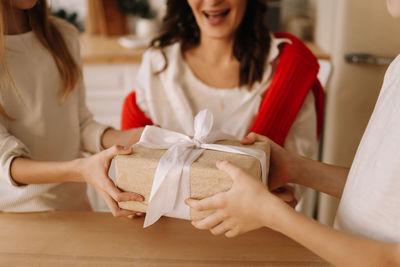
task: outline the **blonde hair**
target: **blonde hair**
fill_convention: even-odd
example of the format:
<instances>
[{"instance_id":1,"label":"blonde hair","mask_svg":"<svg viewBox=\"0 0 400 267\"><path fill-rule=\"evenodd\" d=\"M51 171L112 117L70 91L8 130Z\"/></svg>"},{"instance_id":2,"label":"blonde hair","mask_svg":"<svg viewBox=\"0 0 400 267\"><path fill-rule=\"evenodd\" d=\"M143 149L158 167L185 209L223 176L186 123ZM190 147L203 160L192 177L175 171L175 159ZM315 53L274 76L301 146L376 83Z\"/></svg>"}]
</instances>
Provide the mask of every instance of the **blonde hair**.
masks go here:
<instances>
[{"instance_id":1,"label":"blonde hair","mask_svg":"<svg viewBox=\"0 0 400 267\"><path fill-rule=\"evenodd\" d=\"M79 66L72 56L61 33L50 16L46 0L39 0L33 8L27 11L27 13L32 30L41 43L50 53L54 59L61 77L63 84L63 89L61 93L61 103L64 103L68 96L75 88L82 75L81 70ZM3 7L0 0L0 54L2 66L6 73L7 78L16 91L17 89L8 68L5 56L4 35ZM0 102L0 112L6 119L11 119L7 114Z\"/></svg>"}]
</instances>

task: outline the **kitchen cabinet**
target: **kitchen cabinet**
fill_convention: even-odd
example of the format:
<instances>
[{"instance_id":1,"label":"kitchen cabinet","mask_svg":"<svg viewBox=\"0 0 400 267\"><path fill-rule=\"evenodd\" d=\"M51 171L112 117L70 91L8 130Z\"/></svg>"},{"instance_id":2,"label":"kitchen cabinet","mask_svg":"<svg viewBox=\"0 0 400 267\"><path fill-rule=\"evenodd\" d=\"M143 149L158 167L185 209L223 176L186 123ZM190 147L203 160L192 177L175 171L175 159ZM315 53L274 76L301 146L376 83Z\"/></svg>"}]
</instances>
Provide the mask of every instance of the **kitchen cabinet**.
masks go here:
<instances>
[{"instance_id":1,"label":"kitchen cabinet","mask_svg":"<svg viewBox=\"0 0 400 267\"><path fill-rule=\"evenodd\" d=\"M135 88L136 76L142 56L145 50L144 48L138 49L130 49L120 46L118 42L118 37L108 37L87 35L83 34L80 39L81 41L81 51L83 62L83 70L84 80L86 87L86 97L87 105L94 115L95 119L100 122L114 127L119 130L120 124L120 118L124 97Z\"/></svg>"},{"instance_id":2,"label":"kitchen cabinet","mask_svg":"<svg viewBox=\"0 0 400 267\"><path fill-rule=\"evenodd\" d=\"M106 64L95 64L85 65L83 68L84 80L86 87L86 100L88 107L94 115L95 120L118 129L120 126L120 118L123 102L126 95L135 88L135 84L136 76L139 66L136 62L131 64L114 64L110 65Z\"/></svg>"}]
</instances>

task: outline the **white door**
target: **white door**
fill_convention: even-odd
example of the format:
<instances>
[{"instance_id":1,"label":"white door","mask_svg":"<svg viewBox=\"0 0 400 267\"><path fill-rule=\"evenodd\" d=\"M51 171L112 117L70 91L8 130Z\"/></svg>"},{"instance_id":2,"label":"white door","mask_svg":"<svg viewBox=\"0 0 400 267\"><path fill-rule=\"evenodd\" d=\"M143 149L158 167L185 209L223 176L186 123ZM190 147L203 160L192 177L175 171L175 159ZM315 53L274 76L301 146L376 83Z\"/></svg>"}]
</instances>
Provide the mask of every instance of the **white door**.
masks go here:
<instances>
[{"instance_id":1,"label":"white door","mask_svg":"<svg viewBox=\"0 0 400 267\"><path fill-rule=\"evenodd\" d=\"M386 58L394 58L400 51L400 22L391 18L387 12L385 0L315 0L317 21L316 38L319 45L329 50L332 56L333 71L330 83L327 89L327 100L322 153L322 161L329 163L344 166L350 166L377 99L383 80L385 72L388 66ZM319 220L327 224L332 224L338 201L322 194L319 207ZM354 62L346 61L346 56L352 54L365 54L361 56L348 57Z\"/></svg>"}]
</instances>

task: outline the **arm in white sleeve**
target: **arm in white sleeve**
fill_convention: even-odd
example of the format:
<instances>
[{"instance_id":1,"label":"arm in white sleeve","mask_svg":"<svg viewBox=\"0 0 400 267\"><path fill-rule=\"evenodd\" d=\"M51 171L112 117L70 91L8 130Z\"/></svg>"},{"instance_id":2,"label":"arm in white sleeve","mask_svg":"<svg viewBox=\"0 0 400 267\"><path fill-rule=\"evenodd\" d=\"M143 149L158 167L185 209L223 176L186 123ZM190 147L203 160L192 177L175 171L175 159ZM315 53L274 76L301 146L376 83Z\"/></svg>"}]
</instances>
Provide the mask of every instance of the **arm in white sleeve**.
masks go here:
<instances>
[{"instance_id":1,"label":"arm in white sleeve","mask_svg":"<svg viewBox=\"0 0 400 267\"><path fill-rule=\"evenodd\" d=\"M29 157L30 155L29 151L25 144L24 144L18 139L14 136L9 133L4 125L4 121L2 118L0 121L0 161L1 167L0 178L1 182L4 182L14 186L19 186L21 185L15 182L11 175L11 165L13 160L18 157Z\"/></svg>"},{"instance_id":2,"label":"arm in white sleeve","mask_svg":"<svg viewBox=\"0 0 400 267\"><path fill-rule=\"evenodd\" d=\"M105 130L112 127L101 124L97 122L93 119L93 115L86 106L85 89L82 81L76 90L79 90L80 99L79 102L79 113L80 127L81 141L82 149L88 152L95 153L99 152L103 150L101 139Z\"/></svg>"},{"instance_id":3,"label":"arm in white sleeve","mask_svg":"<svg viewBox=\"0 0 400 267\"><path fill-rule=\"evenodd\" d=\"M89 110L86 103L86 89L83 81L83 77L81 77L75 90L79 90L79 116L80 128L81 142L82 150L92 153L96 153L103 150L101 139L105 130L112 127L101 124L97 122L93 119L93 114ZM82 71L82 62L80 54L80 49L78 39L77 39L75 44L73 48L72 48L75 52L74 57Z\"/></svg>"}]
</instances>

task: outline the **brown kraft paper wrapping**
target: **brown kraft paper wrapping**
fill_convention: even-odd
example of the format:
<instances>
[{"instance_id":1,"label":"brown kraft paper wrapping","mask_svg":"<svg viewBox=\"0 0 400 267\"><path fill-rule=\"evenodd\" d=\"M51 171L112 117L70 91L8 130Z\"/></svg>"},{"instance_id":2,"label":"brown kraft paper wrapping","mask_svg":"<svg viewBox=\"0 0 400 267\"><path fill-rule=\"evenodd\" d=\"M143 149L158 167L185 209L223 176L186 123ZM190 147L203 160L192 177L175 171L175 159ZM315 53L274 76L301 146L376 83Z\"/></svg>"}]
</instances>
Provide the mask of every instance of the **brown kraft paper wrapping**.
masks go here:
<instances>
[{"instance_id":1,"label":"brown kraft paper wrapping","mask_svg":"<svg viewBox=\"0 0 400 267\"><path fill-rule=\"evenodd\" d=\"M227 160L241 168L252 176L261 180L261 166L258 159L250 156L225 152L210 150L206 150L191 166L190 173L190 187L191 197L197 199L201 199L215 195L217 193L226 191L230 189L232 185L232 179L225 173L216 168L216 160ZM141 212L146 212L147 207L150 196L154 175L160 159L166 151L161 149L151 149L140 146L134 148L134 153L130 155L118 155L115 159L117 186L124 191L137 193L141 195L146 199L142 202L131 201L118 203L120 208ZM258 142L252 145L242 145L239 141L225 140L216 142L215 144L240 146L263 150L266 154L266 170L269 171L270 145L268 142ZM203 211L201 212L191 209L191 220L202 219L214 211Z\"/></svg>"}]
</instances>

